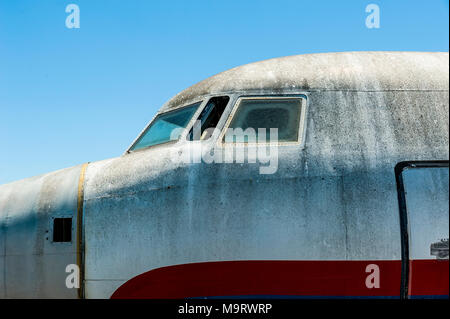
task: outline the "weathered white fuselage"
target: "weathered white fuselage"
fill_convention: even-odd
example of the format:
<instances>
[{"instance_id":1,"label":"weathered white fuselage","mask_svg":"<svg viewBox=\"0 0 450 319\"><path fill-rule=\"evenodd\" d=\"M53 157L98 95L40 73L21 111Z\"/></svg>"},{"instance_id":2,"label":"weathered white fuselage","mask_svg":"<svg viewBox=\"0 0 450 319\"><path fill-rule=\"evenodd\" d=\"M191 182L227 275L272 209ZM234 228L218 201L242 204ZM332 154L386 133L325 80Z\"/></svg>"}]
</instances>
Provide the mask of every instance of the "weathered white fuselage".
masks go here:
<instances>
[{"instance_id":1,"label":"weathered white fuselage","mask_svg":"<svg viewBox=\"0 0 450 319\"><path fill-rule=\"evenodd\" d=\"M260 174L261 163L182 163L173 161L174 148L179 152L186 152L191 142L165 144L134 152L115 158L74 167L0 186L0 298L78 298L108 298L122 285L134 277L155 269L185 264L234 261L357 262L364 266L332 283L360 281L364 291L365 265L380 263L382 276L391 282L382 286L383 292L368 289L366 295L396 296L391 291L401 291L402 234L395 166L402 161L448 161L448 53L378 53L362 52L296 56L265 61L230 70L206 80L182 92L163 107L162 112L198 101L203 101L187 128L185 135L209 97L226 95L231 98L217 127L223 128L239 96L301 96L306 104L301 144L279 146L277 169L274 174ZM72 242L52 243L52 220L56 217L72 217ZM66 267L69 263L81 266L81 289L66 288ZM447 196L438 200L448 203L448 168L431 178L440 197L446 186ZM216 150L223 147L216 134L206 146ZM448 207L440 222L446 224L448 237ZM331 265L325 274L334 275Z\"/></svg>"}]
</instances>

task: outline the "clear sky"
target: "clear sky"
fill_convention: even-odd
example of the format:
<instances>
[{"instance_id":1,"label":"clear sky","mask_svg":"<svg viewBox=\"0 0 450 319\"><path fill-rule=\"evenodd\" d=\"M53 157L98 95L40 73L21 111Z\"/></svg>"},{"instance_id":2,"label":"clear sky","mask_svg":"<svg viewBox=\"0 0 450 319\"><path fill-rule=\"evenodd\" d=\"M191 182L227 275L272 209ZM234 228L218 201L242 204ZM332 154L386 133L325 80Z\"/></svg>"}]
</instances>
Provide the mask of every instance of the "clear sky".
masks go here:
<instances>
[{"instance_id":1,"label":"clear sky","mask_svg":"<svg viewBox=\"0 0 450 319\"><path fill-rule=\"evenodd\" d=\"M87 162L120 156L164 102L183 89L214 74L242 64L275 57L306 53L368 50L449 51L449 0L394 0L380 1L264 0L248 1L221 0L183 1L39 0L0 0L0 184ZM67 14L64 9L71 3L78 4L80 11L80 29L68 29L65 24ZM380 7L380 28L367 29L365 8L372 2Z\"/></svg>"}]
</instances>

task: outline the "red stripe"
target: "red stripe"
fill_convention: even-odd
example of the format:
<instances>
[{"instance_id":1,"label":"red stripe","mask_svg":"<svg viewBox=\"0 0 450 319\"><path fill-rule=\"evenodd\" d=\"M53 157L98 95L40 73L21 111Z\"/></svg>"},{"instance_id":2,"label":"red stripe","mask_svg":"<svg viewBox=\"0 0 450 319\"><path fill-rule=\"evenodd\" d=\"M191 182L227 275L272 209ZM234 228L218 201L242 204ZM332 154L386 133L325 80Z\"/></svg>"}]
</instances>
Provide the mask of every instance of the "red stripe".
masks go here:
<instances>
[{"instance_id":1,"label":"red stripe","mask_svg":"<svg viewBox=\"0 0 450 319\"><path fill-rule=\"evenodd\" d=\"M132 279L124 284L113 294L111 298L186 298L191 297L259 295L332 296L399 296L400 292L401 260L385 261L375 261L233 261L197 263L171 266L151 270ZM380 270L380 288L367 289L365 281L368 275L365 268L370 264L376 264Z\"/></svg>"},{"instance_id":2,"label":"red stripe","mask_svg":"<svg viewBox=\"0 0 450 319\"><path fill-rule=\"evenodd\" d=\"M409 294L412 296L433 296L437 295L442 296L449 295L449 260L414 260L410 262L410 271Z\"/></svg>"}]
</instances>

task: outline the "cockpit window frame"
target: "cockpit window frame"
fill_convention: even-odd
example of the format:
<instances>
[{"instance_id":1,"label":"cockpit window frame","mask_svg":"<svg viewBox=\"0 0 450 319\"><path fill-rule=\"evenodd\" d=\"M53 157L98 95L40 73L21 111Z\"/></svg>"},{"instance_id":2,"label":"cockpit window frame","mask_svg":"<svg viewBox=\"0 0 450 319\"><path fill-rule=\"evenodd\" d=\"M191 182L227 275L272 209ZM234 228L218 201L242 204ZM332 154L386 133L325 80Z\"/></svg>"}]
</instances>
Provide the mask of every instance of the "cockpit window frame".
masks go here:
<instances>
[{"instance_id":1,"label":"cockpit window frame","mask_svg":"<svg viewBox=\"0 0 450 319\"><path fill-rule=\"evenodd\" d=\"M219 147L226 147L239 146L243 147L256 146L269 146L274 143L268 142L261 143L257 142L256 143L238 142L225 142L224 137L228 128L243 100L277 100L284 99L288 100L297 99L301 100L299 125L298 132L298 136L296 141L286 141L277 143L278 146L296 146L303 149L305 144L306 124L308 104L308 98L307 94L271 95L264 94L266 95L239 95L235 101L230 113L218 137L216 145Z\"/></svg>"},{"instance_id":2,"label":"cockpit window frame","mask_svg":"<svg viewBox=\"0 0 450 319\"><path fill-rule=\"evenodd\" d=\"M125 154L128 154L148 150L149 148L153 148L170 144L175 143L186 136L186 131L190 129L193 123L205 106L206 100L202 98L194 101L189 101L189 102L171 109L157 112L154 116L139 134L137 137L127 149ZM199 102L199 105L181 134L176 140L172 140L165 142L137 149L138 150L132 150L132 149L151 126L159 116L169 113L177 111L181 109L189 107Z\"/></svg>"},{"instance_id":3,"label":"cockpit window frame","mask_svg":"<svg viewBox=\"0 0 450 319\"><path fill-rule=\"evenodd\" d=\"M262 93L256 92L224 92L219 94L210 94L199 96L195 100L193 99L179 106L170 109L157 112L132 143L125 152L124 155L147 150L150 148L155 148L178 142L182 140L187 143L195 143L199 141L186 141L187 136L192 127L211 98L219 96L228 96L230 99L220 119L212 136L207 141L220 148L227 147L232 145L239 146L261 146L266 145L270 146L271 142L261 143L227 143L223 141L224 135L240 104L243 99L285 99L299 98L302 102L301 104L298 140L287 142L279 142L277 146L296 146L303 150L305 143L305 139L307 120L307 116L309 100L308 92L295 92L284 94L274 94L271 92ZM131 149L152 124L159 115L178 110L200 102L198 109L194 113L190 121L180 135L178 139L155 145L150 146L135 150Z\"/></svg>"}]
</instances>

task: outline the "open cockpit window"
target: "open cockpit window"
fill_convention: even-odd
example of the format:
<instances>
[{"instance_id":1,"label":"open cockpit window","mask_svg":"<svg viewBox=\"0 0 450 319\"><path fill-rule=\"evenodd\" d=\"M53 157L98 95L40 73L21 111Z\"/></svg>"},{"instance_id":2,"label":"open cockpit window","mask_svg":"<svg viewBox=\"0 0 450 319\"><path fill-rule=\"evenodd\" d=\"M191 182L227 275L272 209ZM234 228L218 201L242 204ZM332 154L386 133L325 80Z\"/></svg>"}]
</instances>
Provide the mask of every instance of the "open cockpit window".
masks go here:
<instances>
[{"instance_id":1,"label":"open cockpit window","mask_svg":"<svg viewBox=\"0 0 450 319\"><path fill-rule=\"evenodd\" d=\"M301 122L304 115L303 98L295 97L247 97L239 99L235 108L223 134L222 141L226 143L262 143L274 141L275 136L271 136L271 130L276 129L277 134L276 138L276 142L299 142L301 133Z\"/></svg>"},{"instance_id":2,"label":"open cockpit window","mask_svg":"<svg viewBox=\"0 0 450 319\"><path fill-rule=\"evenodd\" d=\"M173 140L177 140L182 132L190 121L195 112L202 102L199 102L173 111L171 111L158 115L150 125L129 150L132 151L168 142Z\"/></svg>"},{"instance_id":3,"label":"open cockpit window","mask_svg":"<svg viewBox=\"0 0 450 319\"><path fill-rule=\"evenodd\" d=\"M210 99L204 108L201 113L187 137L187 140L191 141L198 140L205 140L210 138L220 119L228 103L230 98L227 96L221 96L219 97L214 97Z\"/></svg>"}]
</instances>

